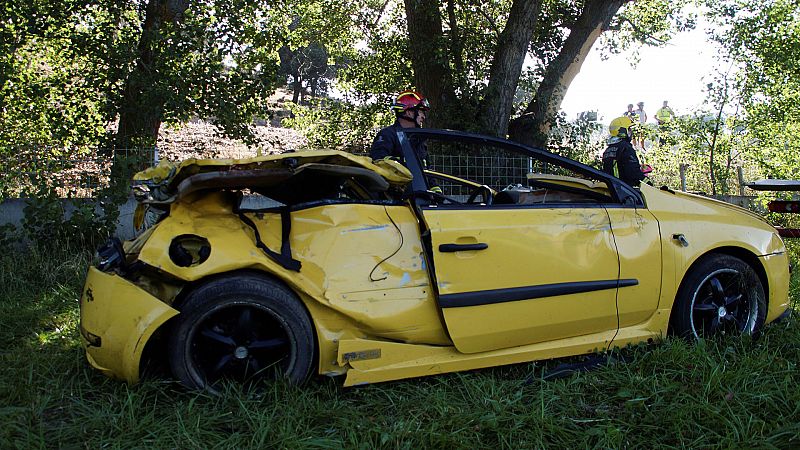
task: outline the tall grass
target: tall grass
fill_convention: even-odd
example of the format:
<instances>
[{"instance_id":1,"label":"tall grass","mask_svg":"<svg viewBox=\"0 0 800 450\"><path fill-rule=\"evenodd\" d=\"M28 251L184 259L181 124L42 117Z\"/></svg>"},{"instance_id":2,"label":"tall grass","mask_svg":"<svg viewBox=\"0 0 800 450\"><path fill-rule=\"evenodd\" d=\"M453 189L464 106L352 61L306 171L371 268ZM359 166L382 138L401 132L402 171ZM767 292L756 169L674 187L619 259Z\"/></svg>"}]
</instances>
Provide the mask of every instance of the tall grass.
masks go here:
<instances>
[{"instance_id":1,"label":"tall grass","mask_svg":"<svg viewBox=\"0 0 800 450\"><path fill-rule=\"evenodd\" d=\"M0 448L427 448L700 447L723 448L791 448L800 446L800 326L796 320L770 326L759 340L730 338L689 345L677 339L621 351L625 361L550 382L542 379L547 370L564 361L543 362L344 389L337 380L318 379L299 389L278 382L254 393L230 387L219 396L188 392L167 379L152 377L133 387L106 378L89 367L77 342L77 301L90 254L58 247L0 256ZM792 296L798 300L798 276L793 277Z\"/></svg>"}]
</instances>

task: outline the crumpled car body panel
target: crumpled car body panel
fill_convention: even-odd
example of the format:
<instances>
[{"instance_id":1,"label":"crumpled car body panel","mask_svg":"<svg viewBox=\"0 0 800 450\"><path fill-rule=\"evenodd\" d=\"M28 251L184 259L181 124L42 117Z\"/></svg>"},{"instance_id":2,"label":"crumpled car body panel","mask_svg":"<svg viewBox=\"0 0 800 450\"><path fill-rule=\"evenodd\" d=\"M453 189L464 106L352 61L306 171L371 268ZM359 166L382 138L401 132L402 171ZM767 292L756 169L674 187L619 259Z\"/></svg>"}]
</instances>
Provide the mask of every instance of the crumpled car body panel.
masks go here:
<instances>
[{"instance_id":1,"label":"crumpled car body panel","mask_svg":"<svg viewBox=\"0 0 800 450\"><path fill-rule=\"evenodd\" d=\"M89 362L107 375L136 383L144 348L159 341L181 317L182 302L194 290L217 279L253 272L276 281L299 299L313 326L317 374L346 375L345 386L574 355L661 338L668 332L672 310L683 281L703 257L716 252L740 256L757 269L768 298L767 323L788 310L788 263L784 245L773 229L757 216L725 205L646 186L635 189L608 175L540 150L522 148L550 164L574 165L579 175L593 175L592 180L556 174L528 174L527 181L543 191L506 192L505 199L521 203L490 205L503 191L442 173L424 172L407 148L408 168L391 159L378 161L337 151L310 151L237 160L188 160L178 164L164 163L135 175L134 193L141 204L161 212L158 222L135 239L107 248L104 254L113 256L90 270L81 302L81 333ZM465 185L474 202L462 203L424 190L426 176ZM475 142L514 147L517 143L441 130L415 131L440 137L459 136ZM258 207L244 205L243 191L268 199Z\"/></svg>"}]
</instances>

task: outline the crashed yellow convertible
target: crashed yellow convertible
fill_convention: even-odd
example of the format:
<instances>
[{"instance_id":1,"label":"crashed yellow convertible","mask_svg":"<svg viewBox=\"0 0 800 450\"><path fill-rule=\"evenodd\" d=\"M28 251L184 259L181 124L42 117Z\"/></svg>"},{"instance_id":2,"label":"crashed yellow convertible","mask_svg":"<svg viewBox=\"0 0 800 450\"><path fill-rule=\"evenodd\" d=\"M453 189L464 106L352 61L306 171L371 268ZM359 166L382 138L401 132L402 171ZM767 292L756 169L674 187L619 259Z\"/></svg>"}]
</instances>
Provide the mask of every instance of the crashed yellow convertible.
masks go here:
<instances>
[{"instance_id":1,"label":"crashed yellow convertible","mask_svg":"<svg viewBox=\"0 0 800 450\"><path fill-rule=\"evenodd\" d=\"M586 165L553 154L500 139L452 131L417 129L398 133L405 156L404 164L333 151L306 151L235 160L188 160L176 165L163 164L137 174L133 186L141 207L161 213L157 222L134 239L123 243L113 239L99 251L99 262L90 269L81 300L81 334L89 363L105 374L134 383L140 379L140 368L150 355L160 355L178 380L190 388L211 389L221 380L246 381L278 374L298 383L315 374L342 375L346 386L589 353L609 347L648 341L672 334L695 338L726 332L754 334L788 310L789 266L784 244L772 226L742 208L666 188L634 187ZM412 148L426 145L427 161L420 161Z\"/></svg>"}]
</instances>

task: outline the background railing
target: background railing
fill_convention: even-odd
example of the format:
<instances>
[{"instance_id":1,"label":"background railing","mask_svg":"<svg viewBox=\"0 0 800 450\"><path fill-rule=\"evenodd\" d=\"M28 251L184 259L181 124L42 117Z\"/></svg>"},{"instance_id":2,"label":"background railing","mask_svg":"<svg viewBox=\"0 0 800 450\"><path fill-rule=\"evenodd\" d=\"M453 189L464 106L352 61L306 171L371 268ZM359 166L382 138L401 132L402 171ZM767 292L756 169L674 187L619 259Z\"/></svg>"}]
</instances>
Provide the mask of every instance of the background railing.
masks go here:
<instances>
[{"instance_id":1,"label":"background railing","mask_svg":"<svg viewBox=\"0 0 800 450\"><path fill-rule=\"evenodd\" d=\"M7 149L0 149L0 198L35 196L43 191L51 191L61 197L93 197L110 184L114 160L124 160L127 166L135 170L141 170L156 164L162 159L176 159L174 154L167 154L159 152L158 148L124 148L86 149L68 149L44 146ZM225 157L244 158L256 156L257 150L228 153ZM198 153L191 156L200 158L216 156Z\"/></svg>"},{"instance_id":2,"label":"background railing","mask_svg":"<svg viewBox=\"0 0 800 450\"><path fill-rule=\"evenodd\" d=\"M161 152L156 148L70 149L42 146L22 148L0 148L0 198L33 197L44 191L51 191L61 197L91 198L110 185L112 166L114 159L124 159L127 165L135 170L140 170L155 164L161 159L176 160L182 154ZM557 168L538 166L529 158L508 154L489 155L463 154L431 154L427 161L427 167L432 170L475 181L500 191L510 184L526 184L526 174L531 172L548 173ZM674 167L658 165L652 177L656 185L668 184L677 190L704 191L708 188L692 178L687 181L687 171L685 163ZM458 196L468 195L472 189L437 178L437 183L447 195ZM742 196L749 194L744 188L744 180L750 175L739 169L730 182L730 193ZM224 157L243 158L257 156L257 149L226 153ZM198 158L219 156L212 153L197 152L189 156Z\"/></svg>"}]
</instances>

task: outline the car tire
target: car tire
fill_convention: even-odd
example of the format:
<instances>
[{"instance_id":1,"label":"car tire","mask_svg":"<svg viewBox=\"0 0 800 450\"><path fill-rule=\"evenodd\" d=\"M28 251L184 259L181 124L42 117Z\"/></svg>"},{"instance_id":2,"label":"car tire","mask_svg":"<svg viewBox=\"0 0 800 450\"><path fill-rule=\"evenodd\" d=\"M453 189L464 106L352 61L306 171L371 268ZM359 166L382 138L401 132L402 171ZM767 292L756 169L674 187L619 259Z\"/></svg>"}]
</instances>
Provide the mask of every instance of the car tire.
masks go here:
<instances>
[{"instance_id":1,"label":"car tire","mask_svg":"<svg viewBox=\"0 0 800 450\"><path fill-rule=\"evenodd\" d=\"M180 313L169 337L168 357L173 375L188 388L215 392L221 382L232 381L247 384L266 378L284 378L294 384L300 384L310 376L315 360L315 348L313 328L306 310L295 294L276 281L256 274L243 274L215 280L203 285L191 292L180 305Z\"/></svg>"},{"instance_id":2,"label":"car tire","mask_svg":"<svg viewBox=\"0 0 800 450\"><path fill-rule=\"evenodd\" d=\"M682 284L677 296L670 319L670 330L672 334L691 340L732 333L756 336L765 322L767 304L764 291L761 281L751 266L740 259L729 255L717 254L705 257L693 266Z\"/></svg>"}]
</instances>

